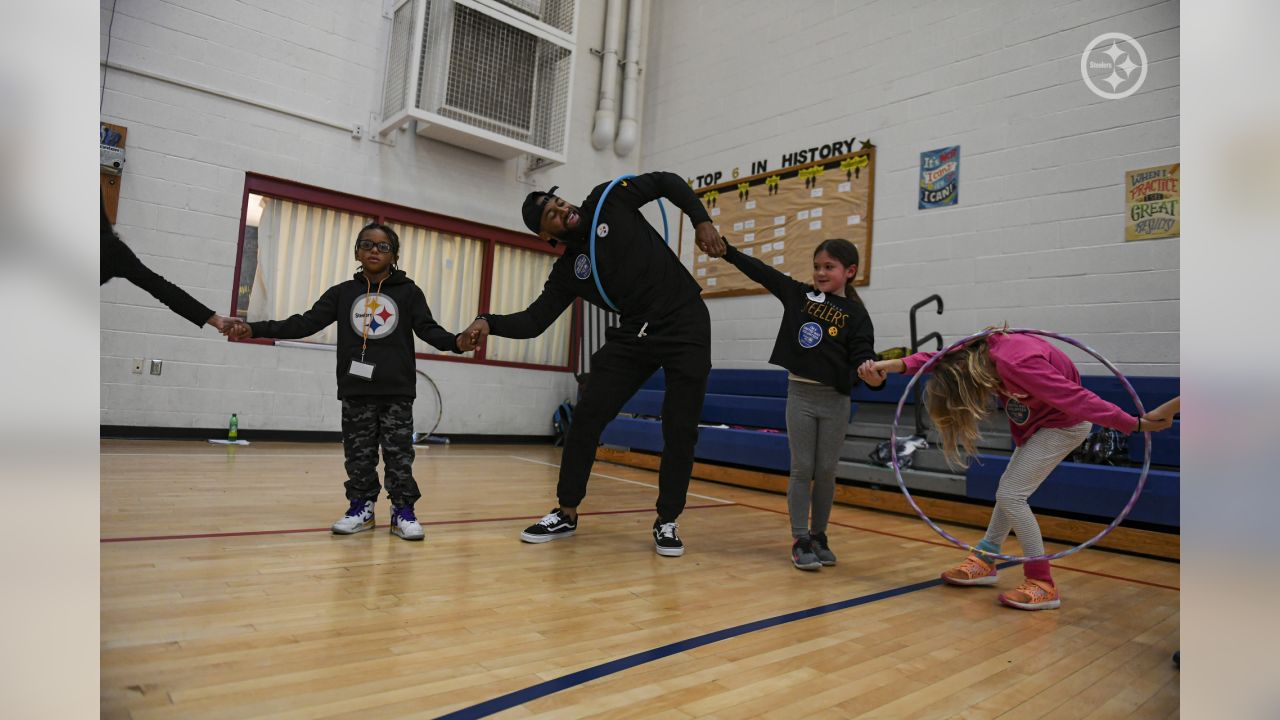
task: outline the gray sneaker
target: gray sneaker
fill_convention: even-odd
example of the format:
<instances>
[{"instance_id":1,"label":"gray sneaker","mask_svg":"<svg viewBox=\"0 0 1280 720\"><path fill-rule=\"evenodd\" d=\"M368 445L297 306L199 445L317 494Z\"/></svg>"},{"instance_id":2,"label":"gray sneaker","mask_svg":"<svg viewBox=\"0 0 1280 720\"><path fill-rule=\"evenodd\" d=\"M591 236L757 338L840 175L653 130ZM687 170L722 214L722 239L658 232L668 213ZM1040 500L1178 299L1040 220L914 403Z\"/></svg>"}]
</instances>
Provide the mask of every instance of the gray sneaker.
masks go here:
<instances>
[{"instance_id":1,"label":"gray sneaker","mask_svg":"<svg viewBox=\"0 0 1280 720\"><path fill-rule=\"evenodd\" d=\"M837 561L836 555L831 551L826 534L822 533L811 533L812 548L815 554L823 566L832 566L836 565Z\"/></svg>"},{"instance_id":2,"label":"gray sneaker","mask_svg":"<svg viewBox=\"0 0 1280 720\"><path fill-rule=\"evenodd\" d=\"M822 564L820 560L813 550L812 542L808 536L796 539L792 547L791 556L793 563L798 569L807 570L817 570L821 568Z\"/></svg>"}]
</instances>

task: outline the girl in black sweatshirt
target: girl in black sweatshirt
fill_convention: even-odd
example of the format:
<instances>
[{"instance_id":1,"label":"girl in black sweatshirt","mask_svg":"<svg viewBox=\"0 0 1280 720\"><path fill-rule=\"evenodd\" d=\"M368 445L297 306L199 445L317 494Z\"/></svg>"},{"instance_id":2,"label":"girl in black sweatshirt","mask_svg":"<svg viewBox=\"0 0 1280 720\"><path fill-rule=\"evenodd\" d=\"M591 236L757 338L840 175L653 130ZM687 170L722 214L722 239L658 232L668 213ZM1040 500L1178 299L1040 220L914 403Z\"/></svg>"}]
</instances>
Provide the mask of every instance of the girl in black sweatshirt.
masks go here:
<instances>
[{"instance_id":1,"label":"girl in black sweatshirt","mask_svg":"<svg viewBox=\"0 0 1280 720\"><path fill-rule=\"evenodd\" d=\"M793 537L792 562L799 569L814 570L837 563L825 533L834 498L835 475L850 416L850 391L859 381L855 369L866 360L875 360L873 325L853 286L859 260L856 247L845 239L830 239L820 243L814 253L812 285L799 282L730 246L723 257L782 301L785 310L770 362L788 370L789 378L786 417L791 460L788 501Z\"/></svg>"}]
</instances>

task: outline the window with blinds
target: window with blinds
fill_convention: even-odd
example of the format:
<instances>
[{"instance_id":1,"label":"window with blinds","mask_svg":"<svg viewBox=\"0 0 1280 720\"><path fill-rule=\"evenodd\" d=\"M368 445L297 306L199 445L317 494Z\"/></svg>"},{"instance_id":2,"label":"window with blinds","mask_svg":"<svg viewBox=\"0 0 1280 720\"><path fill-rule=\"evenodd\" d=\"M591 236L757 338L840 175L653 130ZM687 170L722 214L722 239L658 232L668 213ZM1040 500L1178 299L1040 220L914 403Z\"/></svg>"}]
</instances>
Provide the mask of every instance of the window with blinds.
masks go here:
<instances>
[{"instance_id":1,"label":"window with blinds","mask_svg":"<svg viewBox=\"0 0 1280 720\"><path fill-rule=\"evenodd\" d=\"M515 247L498 245L495 250L489 313L508 314L524 310L541 293L556 256ZM568 309L538 338L519 340L490 336L486 355L487 359L540 365L565 366L569 361L568 357L572 312Z\"/></svg>"},{"instance_id":2,"label":"window with blinds","mask_svg":"<svg viewBox=\"0 0 1280 720\"><path fill-rule=\"evenodd\" d=\"M462 332L481 311L508 313L522 311L538 296L557 256L506 242L522 242L522 238L503 239L504 231L488 228L498 239L481 237L487 228L445 218L437 228L412 218L433 222L433 215L303 187L298 190L299 197L280 197L268 191L255 192L252 177L244 221L236 315L249 321L283 319L309 309L329 287L350 279L360 268L354 257L354 244L361 227L375 220L389 225L400 237L399 267L422 288L435 320L452 332ZM572 312L566 312L542 336L529 340L490 339L479 361L562 368L569 366ZM331 345L337 343L335 325L303 341ZM419 354L457 356L441 352L417 338L414 347ZM486 258L492 252L491 269L486 270ZM334 207L350 199L347 208ZM475 226L475 236L464 230Z\"/></svg>"}]
</instances>

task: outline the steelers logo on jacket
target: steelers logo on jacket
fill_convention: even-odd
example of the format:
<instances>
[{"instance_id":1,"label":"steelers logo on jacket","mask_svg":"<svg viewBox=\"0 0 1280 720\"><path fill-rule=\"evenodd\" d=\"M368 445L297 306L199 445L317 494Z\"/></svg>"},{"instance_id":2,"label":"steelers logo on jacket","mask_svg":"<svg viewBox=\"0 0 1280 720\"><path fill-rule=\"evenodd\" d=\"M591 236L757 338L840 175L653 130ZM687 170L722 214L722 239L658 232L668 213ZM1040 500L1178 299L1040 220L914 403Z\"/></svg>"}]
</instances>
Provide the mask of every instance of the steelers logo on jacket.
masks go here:
<instances>
[{"instance_id":1,"label":"steelers logo on jacket","mask_svg":"<svg viewBox=\"0 0 1280 720\"><path fill-rule=\"evenodd\" d=\"M379 293L368 293L358 296L351 306L350 316L352 328L357 336L365 336L367 324L367 338L372 339L387 337L393 333L399 322L399 312L396 303L390 296Z\"/></svg>"}]
</instances>

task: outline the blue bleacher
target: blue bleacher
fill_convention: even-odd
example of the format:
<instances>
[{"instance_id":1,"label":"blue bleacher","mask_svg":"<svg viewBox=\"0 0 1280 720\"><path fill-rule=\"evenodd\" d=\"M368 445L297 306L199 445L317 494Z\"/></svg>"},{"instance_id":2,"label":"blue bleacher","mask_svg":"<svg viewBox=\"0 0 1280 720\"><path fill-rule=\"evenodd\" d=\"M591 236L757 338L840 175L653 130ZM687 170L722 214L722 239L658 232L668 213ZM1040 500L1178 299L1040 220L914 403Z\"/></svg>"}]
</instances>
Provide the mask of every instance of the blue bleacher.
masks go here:
<instances>
[{"instance_id":1,"label":"blue bleacher","mask_svg":"<svg viewBox=\"0 0 1280 720\"><path fill-rule=\"evenodd\" d=\"M786 371L719 369L711 371L702 419L703 424L777 429L781 432L715 427L701 427L695 451L696 460L786 473L789 469L789 451L785 429ZM1117 467L1062 463L1032 498L1035 509L1112 518L1131 494L1140 468ZM1173 528L1179 526L1178 466L1180 462L1179 423L1169 430L1153 434L1152 469L1145 490L1129 519ZM663 375L659 370L623 408L622 414L607 426L601 439L605 444L658 453L663 447L660 420L663 392ZM992 502L997 482L1008 461L1007 456L984 454L966 472L967 497ZM1179 378L1159 377L1128 378L1148 410L1179 394ZM874 391L860 385L853 392L851 418L859 403L897 404L910 378L891 374L884 390ZM1131 412L1134 403L1114 376L1086 376L1081 380L1089 390ZM1140 463L1144 447L1141 436L1131 436L1129 457Z\"/></svg>"},{"instance_id":2,"label":"blue bleacher","mask_svg":"<svg viewBox=\"0 0 1280 720\"><path fill-rule=\"evenodd\" d=\"M1063 462L1050 475L1031 497L1031 506L1038 511L1061 512L1113 518L1133 493L1141 468L1104 466ZM1179 472L1153 469L1149 474L1144 490L1128 519L1135 521L1173 527L1179 527ZM1010 461L1006 456L979 454L970 464L966 477L966 494L969 498L993 502L1000 477Z\"/></svg>"}]
</instances>

